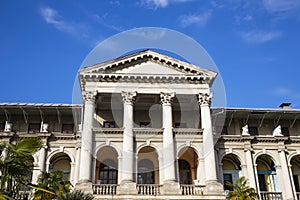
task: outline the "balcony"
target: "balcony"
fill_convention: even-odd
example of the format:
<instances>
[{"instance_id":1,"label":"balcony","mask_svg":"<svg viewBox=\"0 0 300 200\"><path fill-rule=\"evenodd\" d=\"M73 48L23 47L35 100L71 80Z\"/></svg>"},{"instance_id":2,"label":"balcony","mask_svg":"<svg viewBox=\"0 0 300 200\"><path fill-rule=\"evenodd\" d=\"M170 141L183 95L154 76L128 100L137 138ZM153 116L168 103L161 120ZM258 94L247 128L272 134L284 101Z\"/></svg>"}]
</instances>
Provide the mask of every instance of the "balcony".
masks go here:
<instances>
[{"instance_id":1,"label":"balcony","mask_svg":"<svg viewBox=\"0 0 300 200\"><path fill-rule=\"evenodd\" d=\"M267 192L263 191L265 192L260 192L260 200L282 200L282 193L280 192Z\"/></svg>"},{"instance_id":2,"label":"balcony","mask_svg":"<svg viewBox=\"0 0 300 200\"><path fill-rule=\"evenodd\" d=\"M203 195L203 191L204 187L202 186L189 185L185 184L183 185L182 183L180 186L181 194L184 195L195 195L199 196Z\"/></svg>"},{"instance_id":3,"label":"balcony","mask_svg":"<svg viewBox=\"0 0 300 200\"><path fill-rule=\"evenodd\" d=\"M100 195L116 195L117 186L119 185L115 184L94 184L93 187L93 194Z\"/></svg>"},{"instance_id":4,"label":"balcony","mask_svg":"<svg viewBox=\"0 0 300 200\"><path fill-rule=\"evenodd\" d=\"M161 194L160 189L161 185L155 184L137 184L137 188L138 194L143 195L149 195L156 196Z\"/></svg>"}]
</instances>

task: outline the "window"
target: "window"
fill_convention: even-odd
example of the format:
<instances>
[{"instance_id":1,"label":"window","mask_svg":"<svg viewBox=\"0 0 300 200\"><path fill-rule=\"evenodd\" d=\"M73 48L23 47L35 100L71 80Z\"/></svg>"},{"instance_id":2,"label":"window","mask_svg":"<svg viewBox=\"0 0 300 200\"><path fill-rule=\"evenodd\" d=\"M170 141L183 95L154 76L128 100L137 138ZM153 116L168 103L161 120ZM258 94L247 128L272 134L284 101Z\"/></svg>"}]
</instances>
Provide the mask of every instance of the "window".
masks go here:
<instances>
[{"instance_id":1,"label":"window","mask_svg":"<svg viewBox=\"0 0 300 200\"><path fill-rule=\"evenodd\" d=\"M248 128L250 136L251 135L258 135L258 129L259 128L255 127L251 126L253 127L249 126Z\"/></svg>"},{"instance_id":2,"label":"window","mask_svg":"<svg viewBox=\"0 0 300 200\"><path fill-rule=\"evenodd\" d=\"M287 127L281 127L282 135L286 136L286 137L290 136L289 132L289 128Z\"/></svg>"},{"instance_id":3,"label":"window","mask_svg":"<svg viewBox=\"0 0 300 200\"><path fill-rule=\"evenodd\" d=\"M149 128L150 126L150 122L140 122L140 127L143 128Z\"/></svg>"},{"instance_id":4,"label":"window","mask_svg":"<svg viewBox=\"0 0 300 200\"><path fill-rule=\"evenodd\" d=\"M153 184L155 183L154 176L155 178L154 171L154 167L153 163L150 160L146 159L142 159L138 164L138 170L137 183L140 184Z\"/></svg>"},{"instance_id":5,"label":"window","mask_svg":"<svg viewBox=\"0 0 300 200\"><path fill-rule=\"evenodd\" d=\"M300 192L299 180L300 176L298 175L293 175L294 184L296 189L296 192Z\"/></svg>"},{"instance_id":6,"label":"window","mask_svg":"<svg viewBox=\"0 0 300 200\"><path fill-rule=\"evenodd\" d=\"M175 128L186 128L186 126L187 128L186 123L182 123L178 122L180 123L176 122L175 124Z\"/></svg>"},{"instance_id":7,"label":"window","mask_svg":"<svg viewBox=\"0 0 300 200\"><path fill-rule=\"evenodd\" d=\"M224 187L224 190L228 190L231 191L234 189L226 184L229 182L229 183L233 183L232 174L225 174L224 172L223 177L224 185L223 183Z\"/></svg>"},{"instance_id":8,"label":"window","mask_svg":"<svg viewBox=\"0 0 300 200\"><path fill-rule=\"evenodd\" d=\"M103 161L100 165L100 172L99 176L100 184L117 184L117 176L118 172L117 169L117 165L114 161L110 159L105 159L107 160L103 160Z\"/></svg>"},{"instance_id":9,"label":"window","mask_svg":"<svg viewBox=\"0 0 300 200\"><path fill-rule=\"evenodd\" d=\"M106 128L115 128L115 122L111 121L106 121L103 123L103 127Z\"/></svg>"},{"instance_id":10,"label":"window","mask_svg":"<svg viewBox=\"0 0 300 200\"><path fill-rule=\"evenodd\" d=\"M30 123L28 127L28 133L36 133L40 132L40 130L41 124L39 123Z\"/></svg>"},{"instance_id":11,"label":"window","mask_svg":"<svg viewBox=\"0 0 300 200\"><path fill-rule=\"evenodd\" d=\"M0 123L0 132L4 132L5 127L5 123Z\"/></svg>"},{"instance_id":12,"label":"window","mask_svg":"<svg viewBox=\"0 0 300 200\"><path fill-rule=\"evenodd\" d=\"M75 124L62 124L62 133L73 133L74 125Z\"/></svg>"},{"instance_id":13,"label":"window","mask_svg":"<svg viewBox=\"0 0 300 200\"><path fill-rule=\"evenodd\" d=\"M215 130L217 134L225 135L229 135L228 134L227 126L216 126L216 129Z\"/></svg>"},{"instance_id":14,"label":"window","mask_svg":"<svg viewBox=\"0 0 300 200\"><path fill-rule=\"evenodd\" d=\"M191 170L190 166L188 162L184 160L179 160L179 172L180 184L192 184L191 177Z\"/></svg>"}]
</instances>

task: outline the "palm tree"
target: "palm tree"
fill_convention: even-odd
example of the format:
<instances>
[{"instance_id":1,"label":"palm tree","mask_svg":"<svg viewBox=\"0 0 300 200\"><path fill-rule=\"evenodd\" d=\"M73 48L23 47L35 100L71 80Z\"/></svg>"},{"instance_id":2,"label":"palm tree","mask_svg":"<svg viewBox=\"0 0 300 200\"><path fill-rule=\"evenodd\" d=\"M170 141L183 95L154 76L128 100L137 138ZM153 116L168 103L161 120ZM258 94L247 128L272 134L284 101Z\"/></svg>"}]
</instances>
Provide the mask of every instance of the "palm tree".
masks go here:
<instances>
[{"instance_id":1,"label":"palm tree","mask_svg":"<svg viewBox=\"0 0 300 200\"><path fill-rule=\"evenodd\" d=\"M7 143L0 143L0 171L1 175L0 180L0 199L19 199L19 191L26 186L30 185L31 179L30 175L32 171L32 163L29 162L32 160L32 155L40 149L42 145L42 142L40 138L29 138L23 139L18 141L15 145Z\"/></svg>"},{"instance_id":2,"label":"palm tree","mask_svg":"<svg viewBox=\"0 0 300 200\"><path fill-rule=\"evenodd\" d=\"M56 199L59 200L93 200L94 198L92 194L86 194L83 192L79 190L75 190L71 192L65 193Z\"/></svg>"},{"instance_id":3,"label":"palm tree","mask_svg":"<svg viewBox=\"0 0 300 200\"><path fill-rule=\"evenodd\" d=\"M245 177L243 176L237 179L235 184L233 184L229 182L227 182L227 185L233 188L233 191L230 191L227 195L226 199L229 200L254 200L259 198L259 196L255 189L250 187Z\"/></svg>"},{"instance_id":4,"label":"palm tree","mask_svg":"<svg viewBox=\"0 0 300 200\"><path fill-rule=\"evenodd\" d=\"M34 195L34 199L37 200L48 200L53 199L62 195L66 193L70 192L71 183L64 178L64 175L62 171L55 171L51 172L42 172L38 179L37 189Z\"/></svg>"}]
</instances>

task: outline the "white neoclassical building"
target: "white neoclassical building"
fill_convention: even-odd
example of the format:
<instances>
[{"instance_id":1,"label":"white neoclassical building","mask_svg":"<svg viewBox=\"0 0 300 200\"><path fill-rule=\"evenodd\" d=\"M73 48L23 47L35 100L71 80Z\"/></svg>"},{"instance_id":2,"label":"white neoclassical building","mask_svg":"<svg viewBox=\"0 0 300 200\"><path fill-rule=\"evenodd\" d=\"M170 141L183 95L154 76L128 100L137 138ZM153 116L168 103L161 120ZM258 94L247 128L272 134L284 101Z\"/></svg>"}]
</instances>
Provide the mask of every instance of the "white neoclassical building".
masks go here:
<instances>
[{"instance_id":1,"label":"white neoclassical building","mask_svg":"<svg viewBox=\"0 0 300 200\"><path fill-rule=\"evenodd\" d=\"M259 192L261 199L277 200L282 199L300 199L300 127L300 110L293 109L286 103L277 109L211 108L212 95L210 89L218 73L151 51L146 50L87 67L79 71L79 78L84 105L49 104L20 104L4 103L0 104L0 141L13 142L20 138L33 137L41 137L45 145L32 158L34 168L32 178L35 183L41 171L62 170L75 187L94 194L97 199L225 199L226 192L232 189L224 183L233 182L240 176L244 176L249 180L249 184Z\"/></svg>"}]
</instances>

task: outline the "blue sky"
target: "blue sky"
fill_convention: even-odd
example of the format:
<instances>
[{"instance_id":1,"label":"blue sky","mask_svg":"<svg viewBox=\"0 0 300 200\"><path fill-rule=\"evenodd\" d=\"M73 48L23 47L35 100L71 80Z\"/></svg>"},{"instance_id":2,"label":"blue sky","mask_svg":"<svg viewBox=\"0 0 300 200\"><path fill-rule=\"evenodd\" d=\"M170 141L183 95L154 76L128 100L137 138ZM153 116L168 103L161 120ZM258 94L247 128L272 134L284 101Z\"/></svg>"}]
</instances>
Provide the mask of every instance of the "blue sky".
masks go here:
<instances>
[{"instance_id":1,"label":"blue sky","mask_svg":"<svg viewBox=\"0 0 300 200\"><path fill-rule=\"evenodd\" d=\"M291 102L293 107L300 108L300 86L299 82L300 68L300 0L222 0L217 1L191 0L133 0L73 1L69 0L33 1L0 0L0 25L1 85L0 102L8 102L71 103L73 84L80 66L86 56L98 43L113 35L129 29L141 27L159 27L172 29L183 33L193 38L205 48L217 65L224 81L227 97L227 107L265 107L277 108L281 102Z\"/></svg>"}]
</instances>

